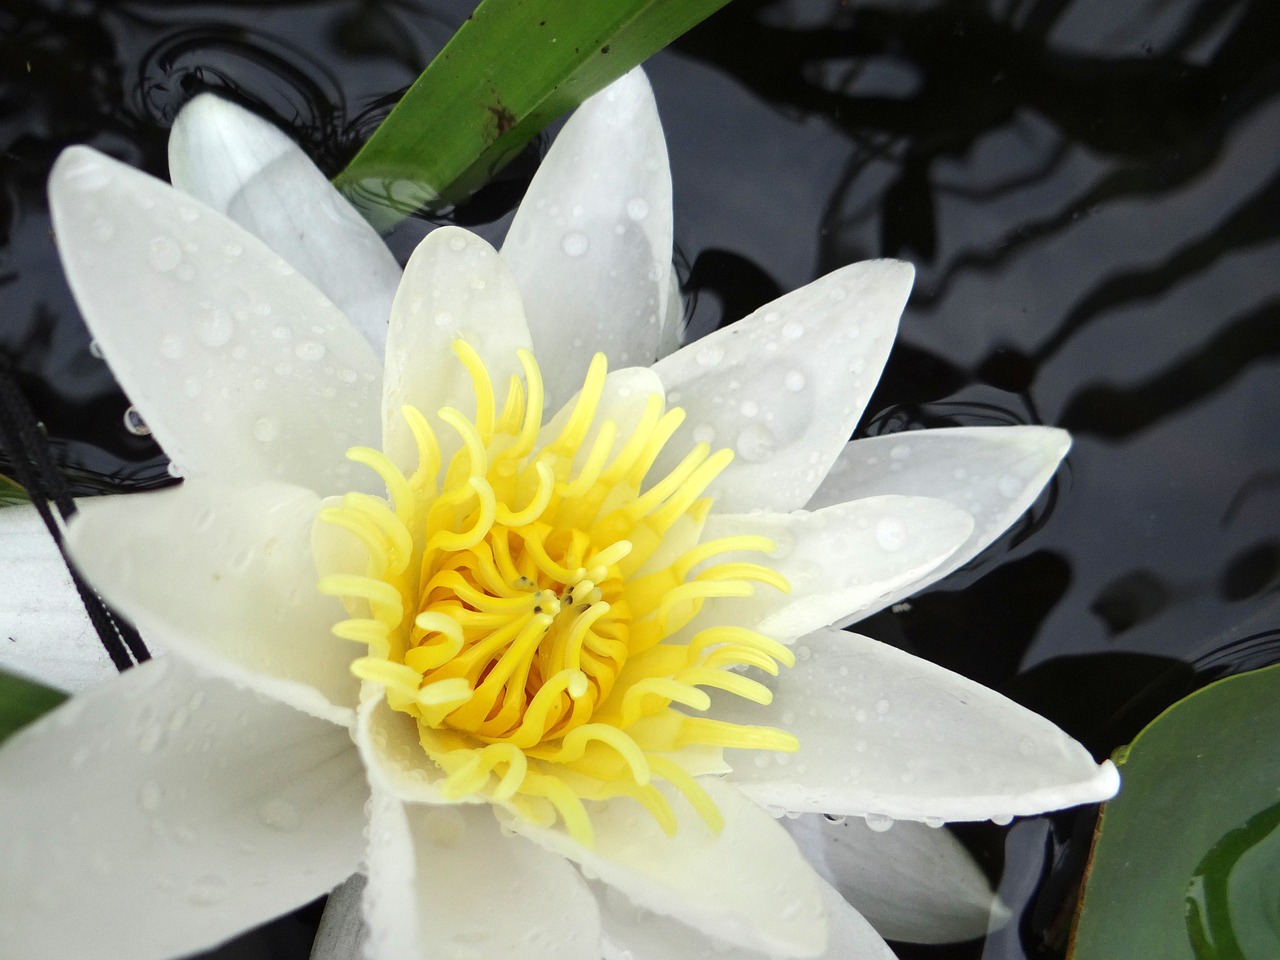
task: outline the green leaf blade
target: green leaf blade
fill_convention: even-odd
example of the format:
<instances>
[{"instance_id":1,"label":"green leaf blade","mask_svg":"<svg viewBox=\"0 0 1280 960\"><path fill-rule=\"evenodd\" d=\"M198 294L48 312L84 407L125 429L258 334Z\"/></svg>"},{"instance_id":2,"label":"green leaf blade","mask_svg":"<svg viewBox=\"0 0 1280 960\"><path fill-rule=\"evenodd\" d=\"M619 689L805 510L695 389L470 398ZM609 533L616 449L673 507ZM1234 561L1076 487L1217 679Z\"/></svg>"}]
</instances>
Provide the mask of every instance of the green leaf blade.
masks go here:
<instances>
[{"instance_id":1,"label":"green leaf blade","mask_svg":"<svg viewBox=\"0 0 1280 960\"><path fill-rule=\"evenodd\" d=\"M478 188L514 157L546 125L634 67L725 4L728 0L519 0L484 0L430 65L346 169L334 180L341 190L379 219L406 215L422 205L457 201Z\"/></svg>"}]
</instances>

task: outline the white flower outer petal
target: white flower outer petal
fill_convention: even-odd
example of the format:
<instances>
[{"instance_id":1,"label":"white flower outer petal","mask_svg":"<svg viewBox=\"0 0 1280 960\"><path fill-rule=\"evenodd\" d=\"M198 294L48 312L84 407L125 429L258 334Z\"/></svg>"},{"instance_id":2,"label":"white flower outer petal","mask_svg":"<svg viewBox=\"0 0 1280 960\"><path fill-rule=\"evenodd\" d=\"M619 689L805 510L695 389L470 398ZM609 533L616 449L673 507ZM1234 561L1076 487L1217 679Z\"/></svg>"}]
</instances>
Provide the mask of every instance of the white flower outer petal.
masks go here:
<instances>
[{"instance_id":1,"label":"white flower outer petal","mask_svg":"<svg viewBox=\"0 0 1280 960\"><path fill-rule=\"evenodd\" d=\"M78 567L107 600L135 623L147 639L200 666L323 719L350 727L359 684L348 669L360 648L331 634L331 627L344 616L339 600L318 594L310 544L311 530L320 502L314 492L278 483L238 489L213 482L189 481L177 488L159 492L84 500L68 530L67 546Z\"/></svg>"},{"instance_id":2,"label":"white flower outer petal","mask_svg":"<svg viewBox=\"0 0 1280 960\"><path fill-rule=\"evenodd\" d=\"M595 845L588 851L561 830L539 827L516 817L506 825L548 849L577 862L586 874L618 889L639 906L681 921L714 938L781 957L821 957L828 944L829 922L818 877L777 822L729 784L709 777L698 780L725 817L723 833L715 836L679 796L667 791L680 824L674 837L667 837L649 814L628 797L591 806Z\"/></svg>"},{"instance_id":3,"label":"white flower outer petal","mask_svg":"<svg viewBox=\"0 0 1280 960\"><path fill-rule=\"evenodd\" d=\"M637 908L621 894L608 887L595 890L600 901L604 935L604 960L763 960L770 960L768 954L715 941L702 932L678 921ZM820 960L894 960L894 955L877 931L828 884L823 883L823 896L832 924L827 950L820 955Z\"/></svg>"},{"instance_id":4,"label":"white flower outer petal","mask_svg":"<svg viewBox=\"0 0 1280 960\"><path fill-rule=\"evenodd\" d=\"M0 605L0 670L16 673L66 691L77 691L112 677L117 673L92 627L62 557L37 511L28 504L0 508L0 583L4 583L4 601Z\"/></svg>"},{"instance_id":5,"label":"white flower outer petal","mask_svg":"<svg viewBox=\"0 0 1280 960\"><path fill-rule=\"evenodd\" d=\"M257 115L211 94L201 94L185 105L175 121L167 144L172 185L207 204L255 235L287 261L346 314L379 354L383 351L390 308L401 274L399 264L375 231L288 136Z\"/></svg>"},{"instance_id":6,"label":"white flower outer petal","mask_svg":"<svg viewBox=\"0 0 1280 960\"><path fill-rule=\"evenodd\" d=\"M137 405L161 446L189 477L211 477L241 483L262 479L299 483L325 494L345 492L361 482L343 455L352 444L376 441L380 363L360 333L325 297L262 242L217 213L163 183L83 146L63 151L50 176L50 205L64 268L82 314L118 380Z\"/></svg>"},{"instance_id":7,"label":"white flower outer petal","mask_svg":"<svg viewBox=\"0 0 1280 960\"><path fill-rule=\"evenodd\" d=\"M769 537L778 548L764 561L759 554L724 554L714 562L738 560L762 563L786 577L792 587L789 595L760 584L752 597L708 601L691 629L722 623L745 626L786 643L839 619L878 605L879 599L905 582L915 582L946 559L969 536L973 522L967 512L942 500L916 497L878 496L830 507L810 513L709 515L701 537L705 541L745 534Z\"/></svg>"},{"instance_id":8,"label":"white flower outer petal","mask_svg":"<svg viewBox=\"0 0 1280 960\"><path fill-rule=\"evenodd\" d=\"M503 833L490 808L483 806L427 806L404 804L375 789L369 835L369 879L365 893L365 915L369 928L369 956L398 958L402 960L436 960L441 957L506 958L513 960L598 960L600 953L600 925L595 899L570 863L524 838Z\"/></svg>"},{"instance_id":9,"label":"white flower outer petal","mask_svg":"<svg viewBox=\"0 0 1280 960\"><path fill-rule=\"evenodd\" d=\"M369 792L347 731L195 671L171 657L147 663L78 696L8 740L0 749L0 892L5 920L0 926L0 954L8 960L47 960L53 956L162 960L199 951L316 898L355 870L362 852L362 809Z\"/></svg>"},{"instance_id":10,"label":"white flower outer petal","mask_svg":"<svg viewBox=\"0 0 1280 960\"><path fill-rule=\"evenodd\" d=\"M834 822L821 815L809 814L781 821L818 872L886 939L919 943L949 943L977 938L986 933L994 909L998 923L1006 914L983 871L949 830L912 822L900 822L884 833L873 830L860 818L847 818Z\"/></svg>"},{"instance_id":11,"label":"white flower outer petal","mask_svg":"<svg viewBox=\"0 0 1280 960\"><path fill-rule=\"evenodd\" d=\"M673 267L671 272L667 305L661 316L658 350L658 359L667 356L679 349L683 343L686 330L685 307L680 288L679 276Z\"/></svg>"},{"instance_id":12,"label":"white flower outer petal","mask_svg":"<svg viewBox=\"0 0 1280 960\"><path fill-rule=\"evenodd\" d=\"M776 678L758 678L775 692L772 705L765 709L731 697L715 697L709 715L732 722L773 724L798 736L802 749L793 755L727 750L725 755L735 772L730 776L750 797L767 806L800 812L885 816L898 820L983 820L1035 814L1112 797L1120 782L1110 760L1098 766L1085 749L1050 722L982 685L876 640L828 628L802 638L796 648L797 664Z\"/></svg>"},{"instance_id":13,"label":"white flower outer petal","mask_svg":"<svg viewBox=\"0 0 1280 960\"><path fill-rule=\"evenodd\" d=\"M604 351L612 366L648 365L657 357L668 304L673 243L671 178L665 142L649 82L638 67L583 103L556 137L516 214L501 252L519 283L552 410L580 387L592 354Z\"/></svg>"},{"instance_id":14,"label":"white flower outer petal","mask_svg":"<svg viewBox=\"0 0 1280 960\"><path fill-rule=\"evenodd\" d=\"M1011 426L920 430L857 440L847 444L807 507L811 510L847 500L888 493L943 498L972 513L976 525L967 541L943 563L916 582L902 585L860 616L866 616L916 592L968 562L1009 527L1034 502L1071 446L1070 436L1060 429L1040 426Z\"/></svg>"},{"instance_id":15,"label":"white flower outer petal","mask_svg":"<svg viewBox=\"0 0 1280 960\"><path fill-rule=\"evenodd\" d=\"M364 949L366 930L362 917L362 901L368 878L358 872L334 889L326 901L311 951L309 960L353 960L365 956Z\"/></svg>"},{"instance_id":16,"label":"white flower outer petal","mask_svg":"<svg viewBox=\"0 0 1280 960\"><path fill-rule=\"evenodd\" d=\"M411 472L417 465L416 445L400 411L404 404L412 405L431 420L443 449L455 448L460 444L455 432L434 416L441 407L453 406L470 418L476 411L471 378L450 346L459 337L472 346L483 360L493 382L496 409L500 414L511 376L523 373L516 351L530 348L531 342L520 293L506 264L486 241L462 228L444 227L433 231L421 242L410 259L393 306L387 345L382 407L385 448L401 467Z\"/></svg>"},{"instance_id":17,"label":"white flower outer petal","mask_svg":"<svg viewBox=\"0 0 1280 960\"><path fill-rule=\"evenodd\" d=\"M371 783L376 790L403 802L451 805L459 801L445 799L438 788L445 776L424 751L417 730L416 720L405 713L391 709L386 703L381 685L366 682L363 686L354 733L354 739L363 759ZM474 795L464 799L463 803L486 803L483 798Z\"/></svg>"},{"instance_id":18,"label":"white flower outer petal","mask_svg":"<svg viewBox=\"0 0 1280 960\"><path fill-rule=\"evenodd\" d=\"M745 318L679 350L654 365L673 403L684 407L690 415L677 435L734 449L736 459L709 490L722 511L791 510L806 504L849 438L875 386L894 339L897 323L912 284L913 268L899 261L879 260L848 265L774 301Z\"/></svg>"}]
</instances>

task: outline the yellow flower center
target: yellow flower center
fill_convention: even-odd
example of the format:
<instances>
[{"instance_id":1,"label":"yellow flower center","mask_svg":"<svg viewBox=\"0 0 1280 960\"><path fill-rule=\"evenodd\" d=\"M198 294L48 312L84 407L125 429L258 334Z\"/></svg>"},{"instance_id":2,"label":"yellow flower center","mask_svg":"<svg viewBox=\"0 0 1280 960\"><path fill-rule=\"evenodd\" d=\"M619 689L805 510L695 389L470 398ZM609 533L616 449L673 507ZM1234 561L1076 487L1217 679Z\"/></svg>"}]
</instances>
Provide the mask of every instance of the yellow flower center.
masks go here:
<instances>
[{"instance_id":1,"label":"yellow flower center","mask_svg":"<svg viewBox=\"0 0 1280 960\"><path fill-rule=\"evenodd\" d=\"M646 475L685 415L653 393L629 436L620 436L617 421L599 416L607 369L604 355L595 356L575 405L544 428L542 376L530 352L519 352L526 383L514 377L499 413L490 376L476 350L459 338L453 349L469 373L477 404L474 419L447 407L436 414L461 441L445 467L438 438L423 413L407 405L401 412L418 446L418 469L407 477L385 453L357 446L347 456L381 475L390 500L351 492L319 518L359 537L369 556L365 575L325 575L319 590L343 598L352 617L335 626L336 635L367 645L368 653L351 664L358 678L385 686L387 705L416 718L422 748L443 773L441 790L449 798L484 797L541 824L561 819L574 838L588 845L593 835L585 801L631 795L671 833L677 818L654 779L666 780L716 829L721 815L693 776L725 747L795 751L796 738L773 728L742 726L695 715L710 706L709 688L768 704L771 692L740 670L749 666L774 674L795 661L787 647L748 629L728 626L685 629L709 598L749 596L759 583L787 592L787 580L762 564L723 559L724 555L775 549L766 537L738 536L699 542L711 501L702 494L733 456L701 442L667 475L645 486Z\"/></svg>"}]
</instances>

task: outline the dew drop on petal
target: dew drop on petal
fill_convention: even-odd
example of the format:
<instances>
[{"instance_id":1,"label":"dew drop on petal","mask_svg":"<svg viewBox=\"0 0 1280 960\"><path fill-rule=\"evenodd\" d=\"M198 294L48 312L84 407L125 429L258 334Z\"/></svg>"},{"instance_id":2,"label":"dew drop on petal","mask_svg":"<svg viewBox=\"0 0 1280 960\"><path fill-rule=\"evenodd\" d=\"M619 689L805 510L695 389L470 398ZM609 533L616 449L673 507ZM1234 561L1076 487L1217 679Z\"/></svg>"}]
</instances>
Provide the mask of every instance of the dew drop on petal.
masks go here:
<instances>
[{"instance_id":1,"label":"dew drop on petal","mask_svg":"<svg viewBox=\"0 0 1280 960\"><path fill-rule=\"evenodd\" d=\"M561 247L565 254L571 257L582 257L589 248L589 240L585 233L574 231L564 235L561 242Z\"/></svg>"},{"instance_id":2,"label":"dew drop on petal","mask_svg":"<svg viewBox=\"0 0 1280 960\"><path fill-rule=\"evenodd\" d=\"M197 906L212 906L224 902L229 894L229 885L224 878L214 875L207 875L195 881L187 892L187 898L190 903Z\"/></svg>"},{"instance_id":3,"label":"dew drop on petal","mask_svg":"<svg viewBox=\"0 0 1280 960\"><path fill-rule=\"evenodd\" d=\"M181 262L182 256L181 249L175 240L169 237L156 237L151 240L148 249L148 259L152 268L160 272L166 272L172 270Z\"/></svg>"},{"instance_id":4,"label":"dew drop on petal","mask_svg":"<svg viewBox=\"0 0 1280 960\"><path fill-rule=\"evenodd\" d=\"M895 822L892 817L882 814L868 813L864 817L867 827L875 832L885 832L892 828Z\"/></svg>"},{"instance_id":5,"label":"dew drop on petal","mask_svg":"<svg viewBox=\"0 0 1280 960\"><path fill-rule=\"evenodd\" d=\"M707 367L713 367L721 363L724 358L724 349L717 344L713 343L708 343L699 347L695 355L695 360L700 366Z\"/></svg>"},{"instance_id":6,"label":"dew drop on petal","mask_svg":"<svg viewBox=\"0 0 1280 960\"><path fill-rule=\"evenodd\" d=\"M457 251L461 251L465 249L467 245L467 240L464 234L456 233L450 237L449 244L452 250Z\"/></svg>"},{"instance_id":7,"label":"dew drop on petal","mask_svg":"<svg viewBox=\"0 0 1280 960\"><path fill-rule=\"evenodd\" d=\"M92 357L99 360L103 359L104 354L100 345L96 340L91 340L88 346L88 351Z\"/></svg>"},{"instance_id":8,"label":"dew drop on petal","mask_svg":"<svg viewBox=\"0 0 1280 960\"><path fill-rule=\"evenodd\" d=\"M267 801L260 805L257 812L259 820L266 826L277 831L288 832L297 829L301 822L301 814L294 802L284 798L277 798Z\"/></svg>"},{"instance_id":9,"label":"dew drop on petal","mask_svg":"<svg viewBox=\"0 0 1280 960\"><path fill-rule=\"evenodd\" d=\"M126 431L134 436L141 437L151 436L151 430L135 406L130 406L124 411L123 420Z\"/></svg>"},{"instance_id":10,"label":"dew drop on petal","mask_svg":"<svg viewBox=\"0 0 1280 960\"><path fill-rule=\"evenodd\" d=\"M159 344L159 350L162 355L169 359L178 359L182 357L185 351L185 346L182 339L179 335L172 333L163 335Z\"/></svg>"},{"instance_id":11,"label":"dew drop on petal","mask_svg":"<svg viewBox=\"0 0 1280 960\"><path fill-rule=\"evenodd\" d=\"M746 462L760 462L768 460L774 452L775 439L772 433L765 427L757 422L747 425L738 435L735 444L736 451Z\"/></svg>"},{"instance_id":12,"label":"dew drop on petal","mask_svg":"<svg viewBox=\"0 0 1280 960\"><path fill-rule=\"evenodd\" d=\"M279 423L273 418L267 417L263 417L256 420L252 428L253 435L255 439L261 442L269 442L275 439L279 434Z\"/></svg>"},{"instance_id":13,"label":"dew drop on petal","mask_svg":"<svg viewBox=\"0 0 1280 960\"><path fill-rule=\"evenodd\" d=\"M101 242L108 242L115 236L115 226L108 220L100 218L91 223L90 234L97 240Z\"/></svg>"},{"instance_id":14,"label":"dew drop on petal","mask_svg":"<svg viewBox=\"0 0 1280 960\"><path fill-rule=\"evenodd\" d=\"M923 822L926 826L932 829L938 829L945 825L945 819L938 817L924 817Z\"/></svg>"},{"instance_id":15,"label":"dew drop on petal","mask_svg":"<svg viewBox=\"0 0 1280 960\"><path fill-rule=\"evenodd\" d=\"M1016 497L1022 492L1024 484L1020 478L1012 475L1005 475L999 479L997 486L1000 493L1007 498L1011 499Z\"/></svg>"},{"instance_id":16,"label":"dew drop on petal","mask_svg":"<svg viewBox=\"0 0 1280 960\"><path fill-rule=\"evenodd\" d=\"M795 341L801 338L804 332L804 325L797 321L789 321L783 326L782 331L784 337L791 341Z\"/></svg>"},{"instance_id":17,"label":"dew drop on petal","mask_svg":"<svg viewBox=\"0 0 1280 960\"><path fill-rule=\"evenodd\" d=\"M221 347L230 341L234 332L234 322L228 311L218 308L214 308L206 311L194 321L195 332L197 339L206 346L213 348Z\"/></svg>"},{"instance_id":18,"label":"dew drop on petal","mask_svg":"<svg viewBox=\"0 0 1280 960\"><path fill-rule=\"evenodd\" d=\"M994 824L998 826L1005 826L1009 824L1013 821L1014 817L1012 814L993 814L989 819Z\"/></svg>"},{"instance_id":19,"label":"dew drop on petal","mask_svg":"<svg viewBox=\"0 0 1280 960\"><path fill-rule=\"evenodd\" d=\"M784 385L789 391L796 392L803 390L806 385L806 379L803 373L798 370L791 370L784 375Z\"/></svg>"},{"instance_id":20,"label":"dew drop on petal","mask_svg":"<svg viewBox=\"0 0 1280 960\"><path fill-rule=\"evenodd\" d=\"M324 357L326 349L323 344L316 341L306 340L297 344L293 350L298 359L308 362L314 362L318 361Z\"/></svg>"},{"instance_id":21,"label":"dew drop on petal","mask_svg":"<svg viewBox=\"0 0 1280 960\"><path fill-rule=\"evenodd\" d=\"M628 201L626 205L626 210L627 214L632 220L639 221L643 220L649 215L649 204L643 197L637 197Z\"/></svg>"},{"instance_id":22,"label":"dew drop on petal","mask_svg":"<svg viewBox=\"0 0 1280 960\"><path fill-rule=\"evenodd\" d=\"M889 516L881 518L877 523L875 530L875 539L880 548L887 552L896 552L904 546L907 538L907 531L905 523L898 517Z\"/></svg>"}]
</instances>

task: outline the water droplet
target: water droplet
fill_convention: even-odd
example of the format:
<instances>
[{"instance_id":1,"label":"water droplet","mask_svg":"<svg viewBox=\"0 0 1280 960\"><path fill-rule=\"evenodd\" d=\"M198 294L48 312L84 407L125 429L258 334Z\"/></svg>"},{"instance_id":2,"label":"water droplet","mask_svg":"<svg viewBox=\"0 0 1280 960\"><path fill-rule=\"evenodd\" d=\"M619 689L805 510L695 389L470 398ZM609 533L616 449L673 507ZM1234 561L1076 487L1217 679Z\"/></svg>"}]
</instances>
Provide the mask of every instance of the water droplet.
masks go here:
<instances>
[{"instance_id":1,"label":"water droplet","mask_svg":"<svg viewBox=\"0 0 1280 960\"><path fill-rule=\"evenodd\" d=\"M181 479L184 475L184 471L180 464L171 460L166 469L170 476L176 479Z\"/></svg>"},{"instance_id":2,"label":"water droplet","mask_svg":"<svg viewBox=\"0 0 1280 960\"><path fill-rule=\"evenodd\" d=\"M825 813L822 815L825 820L834 824L842 824L846 822L847 818L845 815L840 815Z\"/></svg>"},{"instance_id":3,"label":"water droplet","mask_svg":"<svg viewBox=\"0 0 1280 960\"><path fill-rule=\"evenodd\" d=\"M449 242L450 248L455 251L461 251L467 248L467 239L465 235L461 233L456 233L450 237Z\"/></svg>"},{"instance_id":4,"label":"water droplet","mask_svg":"<svg viewBox=\"0 0 1280 960\"><path fill-rule=\"evenodd\" d=\"M163 791L159 784L152 780L145 781L139 790L138 801L141 808L146 812L153 813L159 809L163 796Z\"/></svg>"},{"instance_id":5,"label":"water droplet","mask_svg":"<svg viewBox=\"0 0 1280 960\"><path fill-rule=\"evenodd\" d=\"M909 457L911 453L911 449L909 445L905 444L897 444L891 448L889 455L891 459L900 460Z\"/></svg>"},{"instance_id":6,"label":"water droplet","mask_svg":"<svg viewBox=\"0 0 1280 960\"><path fill-rule=\"evenodd\" d=\"M213 308L202 312L193 322L197 339L208 347L215 348L223 346L230 341L234 333L234 322L231 316L225 309Z\"/></svg>"},{"instance_id":7,"label":"water droplet","mask_svg":"<svg viewBox=\"0 0 1280 960\"><path fill-rule=\"evenodd\" d=\"M103 359L103 353L100 344L95 340L91 340L88 347L88 351L92 357L99 360Z\"/></svg>"},{"instance_id":8,"label":"water droplet","mask_svg":"<svg viewBox=\"0 0 1280 960\"><path fill-rule=\"evenodd\" d=\"M285 798L275 798L260 805L257 812L260 820L263 824L275 830L287 832L297 829L302 819L300 811L295 803Z\"/></svg>"},{"instance_id":9,"label":"water droplet","mask_svg":"<svg viewBox=\"0 0 1280 960\"><path fill-rule=\"evenodd\" d=\"M571 257L581 257L588 251L590 243L589 239L584 233L573 231L564 235L561 242L562 252Z\"/></svg>"},{"instance_id":10,"label":"water droplet","mask_svg":"<svg viewBox=\"0 0 1280 960\"><path fill-rule=\"evenodd\" d=\"M157 237L152 239L149 245L148 256L149 262L153 269L160 272L166 272L172 270L181 262L182 256L181 249L175 240L169 237Z\"/></svg>"},{"instance_id":11,"label":"water droplet","mask_svg":"<svg viewBox=\"0 0 1280 960\"><path fill-rule=\"evenodd\" d=\"M891 706L888 700L884 699L881 699L876 702L875 707L876 713L883 716L890 712Z\"/></svg>"},{"instance_id":12,"label":"water droplet","mask_svg":"<svg viewBox=\"0 0 1280 960\"><path fill-rule=\"evenodd\" d=\"M923 822L926 826L932 829L938 829L944 826L945 820L939 817L924 817Z\"/></svg>"},{"instance_id":13,"label":"water droplet","mask_svg":"<svg viewBox=\"0 0 1280 960\"><path fill-rule=\"evenodd\" d=\"M743 400L740 406L740 410L743 416L750 418L756 417L759 412L759 405L753 400Z\"/></svg>"},{"instance_id":14,"label":"water droplet","mask_svg":"<svg viewBox=\"0 0 1280 960\"><path fill-rule=\"evenodd\" d=\"M746 462L761 462L769 459L773 455L775 439L772 433L765 427L757 422L747 425L738 435L735 446L737 452Z\"/></svg>"},{"instance_id":15,"label":"water droplet","mask_svg":"<svg viewBox=\"0 0 1280 960\"><path fill-rule=\"evenodd\" d=\"M448 847L456 845L462 838L465 832L465 823L460 813L448 806L428 811L423 818L423 827L428 838L437 846Z\"/></svg>"},{"instance_id":16,"label":"water droplet","mask_svg":"<svg viewBox=\"0 0 1280 960\"><path fill-rule=\"evenodd\" d=\"M1009 824L1013 821L1014 817L1012 814L992 814L989 819L992 823L998 826L1005 826Z\"/></svg>"},{"instance_id":17,"label":"water droplet","mask_svg":"<svg viewBox=\"0 0 1280 960\"><path fill-rule=\"evenodd\" d=\"M323 344L316 341L306 340L297 344L294 349L295 355L301 360L308 362L317 362L325 356L326 349Z\"/></svg>"},{"instance_id":18,"label":"water droplet","mask_svg":"<svg viewBox=\"0 0 1280 960\"><path fill-rule=\"evenodd\" d=\"M354 369L346 368L338 372L338 376L343 382L350 383L355 383L359 377L357 373Z\"/></svg>"},{"instance_id":19,"label":"water droplet","mask_svg":"<svg viewBox=\"0 0 1280 960\"><path fill-rule=\"evenodd\" d=\"M211 906L223 902L229 894L229 885L224 878L214 875L207 875L194 882L187 892L188 901L197 906Z\"/></svg>"},{"instance_id":20,"label":"water droplet","mask_svg":"<svg viewBox=\"0 0 1280 960\"><path fill-rule=\"evenodd\" d=\"M193 399L201 393L202 387L198 379L192 375L184 379L183 384L183 391L185 395Z\"/></svg>"},{"instance_id":21,"label":"water droplet","mask_svg":"<svg viewBox=\"0 0 1280 960\"><path fill-rule=\"evenodd\" d=\"M279 434L279 423L273 418L267 417L263 417L256 420L252 428L252 432L255 439L261 442L269 442L275 439Z\"/></svg>"},{"instance_id":22,"label":"water droplet","mask_svg":"<svg viewBox=\"0 0 1280 960\"><path fill-rule=\"evenodd\" d=\"M695 355L695 359L698 364L705 367L714 367L723 361L724 357L724 351L722 347L714 343L706 343L699 347Z\"/></svg>"},{"instance_id":23,"label":"water droplet","mask_svg":"<svg viewBox=\"0 0 1280 960\"><path fill-rule=\"evenodd\" d=\"M790 341L795 341L801 338L804 333L804 327L802 323L793 320L786 323L782 329L783 336Z\"/></svg>"},{"instance_id":24,"label":"water droplet","mask_svg":"<svg viewBox=\"0 0 1280 960\"><path fill-rule=\"evenodd\" d=\"M237 258L243 251L242 247L238 242L231 241L224 244L223 249L223 253L230 258Z\"/></svg>"},{"instance_id":25,"label":"water droplet","mask_svg":"<svg viewBox=\"0 0 1280 960\"><path fill-rule=\"evenodd\" d=\"M1020 742L1018 748L1020 754L1024 756L1031 756L1035 751L1035 743L1029 738L1023 738Z\"/></svg>"},{"instance_id":26,"label":"water droplet","mask_svg":"<svg viewBox=\"0 0 1280 960\"><path fill-rule=\"evenodd\" d=\"M877 543L881 549L887 552L896 552L904 546L907 538L907 529L905 524L899 517L887 516L882 518L877 522L874 535Z\"/></svg>"},{"instance_id":27,"label":"water droplet","mask_svg":"<svg viewBox=\"0 0 1280 960\"><path fill-rule=\"evenodd\" d=\"M791 370L784 375L784 385L789 391L796 392L803 390L806 385L806 379L803 373L798 370Z\"/></svg>"},{"instance_id":28,"label":"water droplet","mask_svg":"<svg viewBox=\"0 0 1280 960\"><path fill-rule=\"evenodd\" d=\"M126 431L135 436L142 437L151 436L151 430L135 406L129 406L124 413L123 420Z\"/></svg>"},{"instance_id":29,"label":"water droplet","mask_svg":"<svg viewBox=\"0 0 1280 960\"><path fill-rule=\"evenodd\" d=\"M97 240L101 242L106 242L111 240L115 234L115 226L108 220L99 218L91 224L90 231L91 235Z\"/></svg>"},{"instance_id":30,"label":"water droplet","mask_svg":"<svg viewBox=\"0 0 1280 960\"><path fill-rule=\"evenodd\" d=\"M1017 497L1022 491L1024 487L1023 481L1018 477L1011 475L1005 475L999 479L997 486L1000 493L1007 498L1011 499Z\"/></svg>"},{"instance_id":31,"label":"water droplet","mask_svg":"<svg viewBox=\"0 0 1280 960\"><path fill-rule=\"evenodd\" d=\"M892 828L895 822L893 818L885 814L868 813L864 817L867 827L875 832L885 832Z\"/></svg>"},{"instance_id":32,"label":"water droplet","mask_svg":"<svg viewBox=\"0 0 1280 960\"><path fill-rule=\"evenodd\" d=\"M184 205L180 207L178 212L181 220L188 223L193 222L198 219L199 214L196 208Z\"/></svg>"},{"instance_id":33,"label":"water droplet","mask_svg":"<svg viewBox=\"0 0 1280 960\"><path fill-rule=\"evenodd\" d=\"M649 215L649 204L643 197L635 197L627 202L626 207L626 213L632 220L639 221L643 220Z\"/></svg>"}]
</instances>

